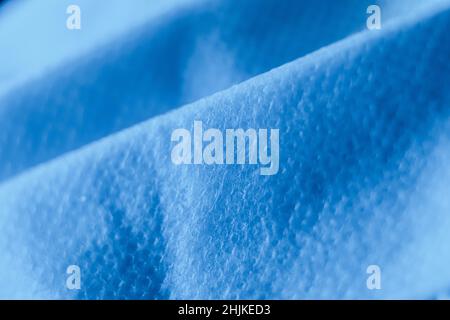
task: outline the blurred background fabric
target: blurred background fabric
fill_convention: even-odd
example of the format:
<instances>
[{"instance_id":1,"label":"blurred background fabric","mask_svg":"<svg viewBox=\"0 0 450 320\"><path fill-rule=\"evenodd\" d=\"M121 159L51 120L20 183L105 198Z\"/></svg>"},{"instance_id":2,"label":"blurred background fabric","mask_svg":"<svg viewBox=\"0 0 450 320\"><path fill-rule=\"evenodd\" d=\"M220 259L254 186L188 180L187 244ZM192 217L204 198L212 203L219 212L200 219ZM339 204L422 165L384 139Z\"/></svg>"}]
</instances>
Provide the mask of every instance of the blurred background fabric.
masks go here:
<instances>
[{"instance_id":1,"label":"blurred background fabric","mask_svg":"<svg viewBox=\"0 0 450 320\"><path fill-rule=\"evenodd\" d=\"M450 64L450 0L385 0L299 0L245 0L92 1L10 0L0 5L0 281L0 298L148 299L211 298L316 299L447 298L450 290L450 195ZM175 166L171 161L171 132L177 128L191 128L194 120L201 120L207 128L280 128L280 170L276 176L261 176L255 166ZM79 265L82 271L82 289L73 291L65 287L67 265ZM67 5L79 4L82 16L82 30L66 29ZM382 269L382 290L368 290L366 267L375 263ZM382 14L382 30L367 30L367 6L379 4Z\"/></svg>"}]
</instances>

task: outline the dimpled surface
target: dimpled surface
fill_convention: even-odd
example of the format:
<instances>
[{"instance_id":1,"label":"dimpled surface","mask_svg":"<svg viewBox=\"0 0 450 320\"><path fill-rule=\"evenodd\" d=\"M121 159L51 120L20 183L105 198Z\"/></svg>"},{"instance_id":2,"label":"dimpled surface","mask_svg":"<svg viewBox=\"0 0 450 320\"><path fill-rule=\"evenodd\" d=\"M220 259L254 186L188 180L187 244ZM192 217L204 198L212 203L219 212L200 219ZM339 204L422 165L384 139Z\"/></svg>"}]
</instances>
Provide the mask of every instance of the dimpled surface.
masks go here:
<instances>
[{"instance_id":1,"label":"dimpled surface","mask_svg":"<svg viewBox=\"0 0 450 320\"><path fill-rule=\"evenodd\" d=\"M119 130L223 89L300 57L366 27L366 7L374 1L367 0L344 0L340 2L293 0L284 1L270 0L224 1L170 0L184 4L168 12L109 41L82 55L64 55L60 58L64 63L45 70L43 75L31 75L31 80L18 84L15 89L0 95L0 150L0 181L19 173L34 165L41 163ZM50 21L45 33L54 32L58 42L52 45L57 48L69 39L74 43L84 44L77 35L60 27L57 9L46 15ZM0 58L14 64L14 55L26 55L22 51L29 52L31 48L10 49L8 34L0 34ZM90 17L82 30L82 36L89 39L89 34L97 35ZM42 24L42 17L29 13L26 18L30 24ZM387 1L384 19L390 21L389 7L404 0ZM45 56L46 49L36 45L31 49L39 52L36 56ZM121 6L128 7L127 1L113 0L116 6ZM93 13L81 3L84 14L88 17ZM41 33L25 34L25 38L42 37ZM12 73L24 73L18 65ZM60 13L65 11L64 3L60 3ZM54 6L54 0L43 0L39 3L49 2ZM74 44L71 52L81 50ZM17 26L8 32L16 33ZM3 70L0 66L0 79ZM47 51L56 51L49 47Z\"/></svg>"},{"instance_id":2,"label":"dimpled surface","mask_svg":"<svg viewBox=\"0 0 450 320\"><path fill-rule=\"evenodd\" d=\"M106 298L272 298L447 298L450 282L450 253L448 249L450 220L450 200L448 193L450 178L450 140L449 42L450 12L448 1L439 6L432 6L386 24L380 32L362 31L229 89L176 109L30 168L0 184L0 297L101 299ZM194 120L202 120L205 128L280 128L280 171L274 176L260 176L258 166L218 165L174 165L171 161L171 132L177 128L192 128ZM81 290L72 292L65 287L67 265L78 264L82 271ZM372 264L379 265L382 271L382 290L368 290L366 268Z\"/></svg>"}]
</instances>

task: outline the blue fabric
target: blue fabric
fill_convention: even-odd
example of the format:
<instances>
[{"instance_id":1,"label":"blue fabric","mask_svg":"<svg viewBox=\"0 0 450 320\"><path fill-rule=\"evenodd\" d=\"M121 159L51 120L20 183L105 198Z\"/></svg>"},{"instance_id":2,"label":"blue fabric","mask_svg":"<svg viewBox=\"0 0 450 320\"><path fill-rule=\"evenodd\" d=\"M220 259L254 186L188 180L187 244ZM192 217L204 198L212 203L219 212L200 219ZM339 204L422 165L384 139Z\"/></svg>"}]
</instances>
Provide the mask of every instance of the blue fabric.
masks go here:
<instances>
[{"instance_id":1,"label":"blue fabric","mask_svg":"<svg viewBox=\"0 0 450 320\"><path fill-rule=\"evenodd\" d=\"M366 7L375 1L249 1L194 2L182 5L112 39L110 44L96 47L11 88L0 96L0 251L0 298L69 298L90 299L113 298L271 298L447 298L450 282L449 226L450 134L450 41L450 1L378 1L384 15L382 30L366 30ZM171 132L177 128L192 128L194 120L201 120L207 128L280 128L280 171L274 176L261 176L255 166L175 166L171 160ZM65 287L67 265L78 264L82 271L82 289L73 291ZM382 290L368 290L366 266L379 265L382 271Z\"/></svg>"}]
</instances>

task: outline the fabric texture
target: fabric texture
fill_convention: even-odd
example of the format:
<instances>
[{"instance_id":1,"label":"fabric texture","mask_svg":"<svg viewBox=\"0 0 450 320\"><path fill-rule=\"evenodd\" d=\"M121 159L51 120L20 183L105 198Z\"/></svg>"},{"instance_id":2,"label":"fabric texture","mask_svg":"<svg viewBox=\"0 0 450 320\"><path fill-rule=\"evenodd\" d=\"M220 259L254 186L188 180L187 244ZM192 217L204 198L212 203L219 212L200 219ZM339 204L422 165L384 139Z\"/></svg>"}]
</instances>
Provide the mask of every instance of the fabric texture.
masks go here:
<instances>
[{"instance_id":1,"label":"fabric texture","mask_svg":"<svg viewBox=\"0 0 450 320\"><path fill-rule=\"evenodd\" d=\"M449 189L450 177L450 1L386 1L201 1L178 7L81 56L47 70L41 77L29 79L0 96L0 251L0 298L146 299L236 299L331 299L446 298L450 289L449 249L450 205ZM178 128L192 129L195 120L201 120L205 128L280 128L280 169L275 176L260 176L258 167L249 165L174 165L171 159L171 133ZM366 31L367 6L376 2L383 9L383 29ZM79 265L82 272L82 288L73 292L65 287L67 265ZM367 266L376 264L382 269L382 290L367 290Z\"/></svg>"}]
</instances>

